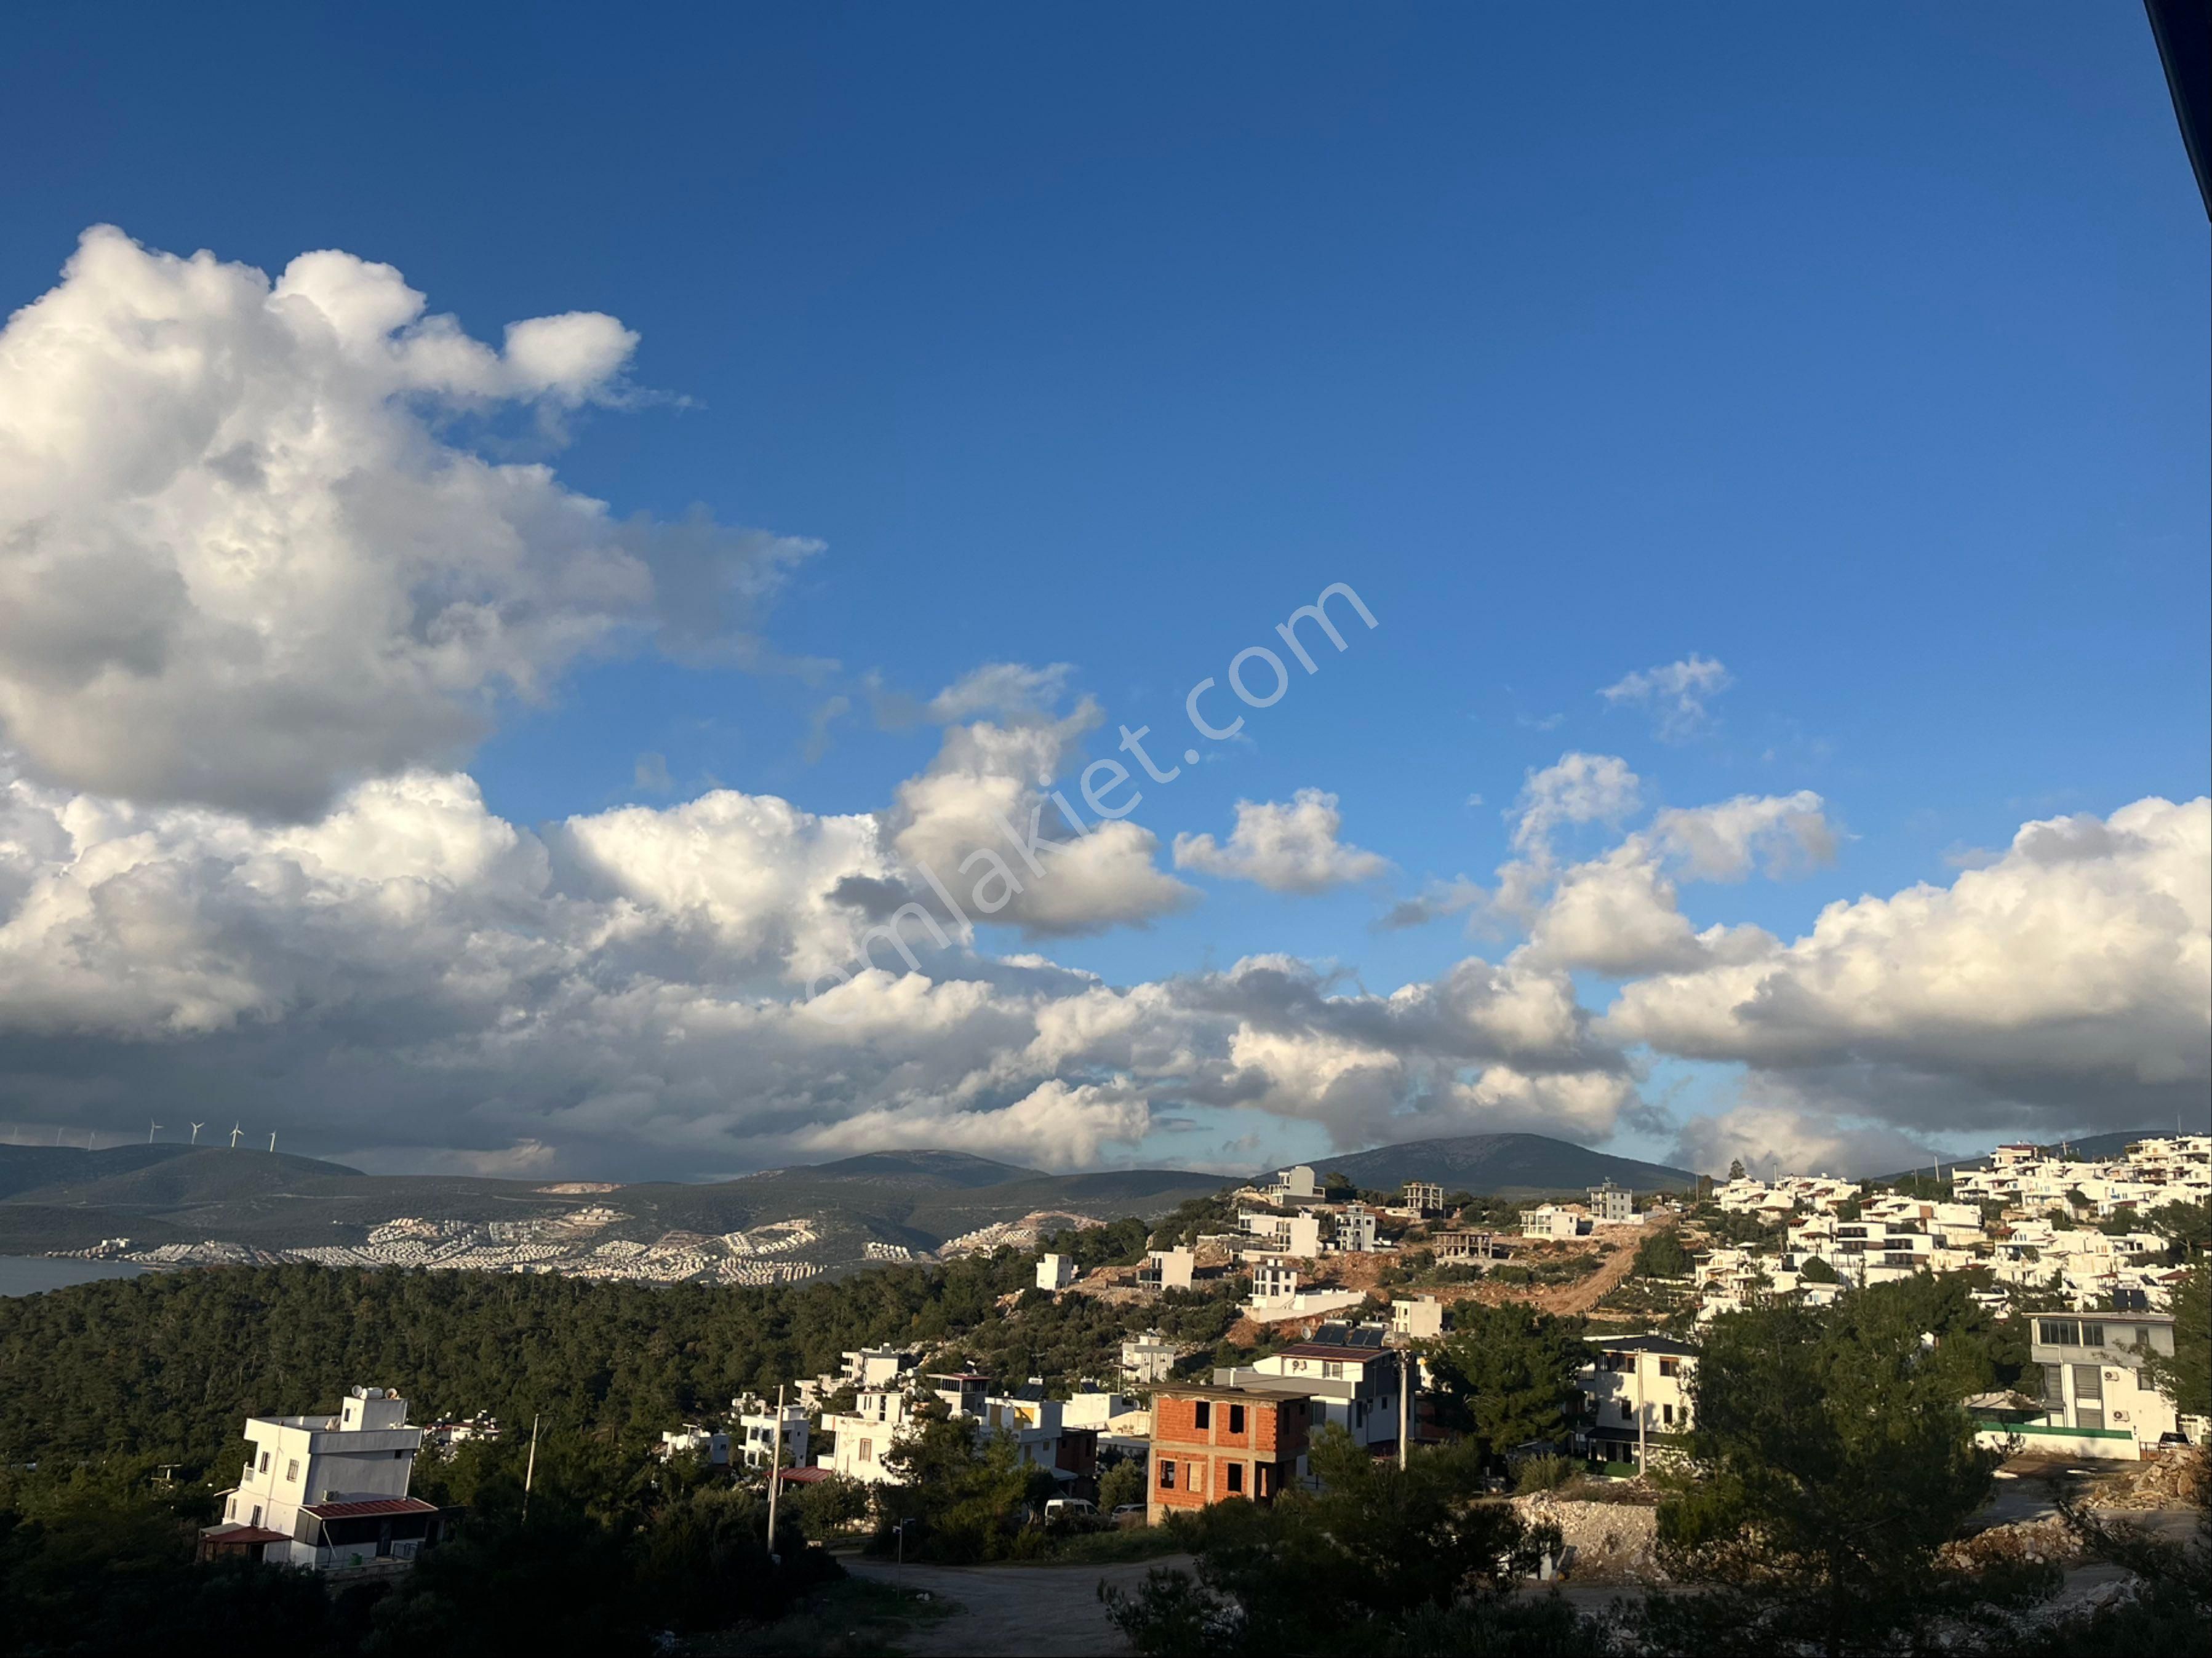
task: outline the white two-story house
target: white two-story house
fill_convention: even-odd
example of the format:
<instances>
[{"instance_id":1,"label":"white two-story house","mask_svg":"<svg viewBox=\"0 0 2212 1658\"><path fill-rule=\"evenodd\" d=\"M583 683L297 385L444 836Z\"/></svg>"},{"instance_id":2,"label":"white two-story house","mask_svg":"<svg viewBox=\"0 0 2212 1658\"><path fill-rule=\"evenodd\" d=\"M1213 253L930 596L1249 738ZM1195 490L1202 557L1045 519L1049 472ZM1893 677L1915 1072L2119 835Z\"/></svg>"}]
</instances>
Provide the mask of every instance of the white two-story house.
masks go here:
<instances>
[{"instance_id":1,"label":"white two-story house","mask_svg":"<svg viewBox=\"0 0 2212 1658\"><path fill-rule=\"evenodd\" d=\"M326 1570L383 1561L407 1562L439 1535L440 1509L408 1494L423 1430L406 1424L407 1402L386 1389L358 1386L349 1391L336 1416L251 1418L244 1428L249 1452L238 1485L222 1493L222 1520L201 1532L201 1558L238 1553L277 1564Z\"/></svg>"},{"instance_id":2,"label":"white two-story house","mask_svg":"<svg viewBox=\"0 0 2212 1658\"><path fill-rule=\"evenodd\" d=\"M1663 1333L1593 1337L1594 1357L1579 1375L1593 1424L1582 1436L1591 1457L1606 1461L1649 1463L1656 1452L1672 1457L1692 1425L1692 1382L1697 1362L1697 1348L1690 1343Z\"/></svg>"}]
</instances>

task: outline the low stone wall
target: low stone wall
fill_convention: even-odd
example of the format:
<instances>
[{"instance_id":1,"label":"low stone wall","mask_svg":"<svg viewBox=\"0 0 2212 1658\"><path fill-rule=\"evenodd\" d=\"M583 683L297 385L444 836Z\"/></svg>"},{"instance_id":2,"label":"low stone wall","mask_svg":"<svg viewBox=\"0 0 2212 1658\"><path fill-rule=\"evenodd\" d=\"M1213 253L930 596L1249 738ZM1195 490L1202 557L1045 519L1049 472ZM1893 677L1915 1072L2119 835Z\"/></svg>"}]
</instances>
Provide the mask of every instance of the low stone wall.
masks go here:
<instances>
[{"instance_id":1,"label":"low stone wall","mask_svg":"<svg viewBox=\"0 0 2212 1658\"><path fill-rule=\"evenodd\" d=\"M1542 1493L1512 1498L1512 1506L1528 1525L1549 1523L1558 1527L1564 1544L1575 1551L1568 1564L1568 1576L1576 1582L1660 1582L1666 1580L1656 1560L1656 1507L1628 1503L1571 1500Z\"/></svg>"}]
</instances>

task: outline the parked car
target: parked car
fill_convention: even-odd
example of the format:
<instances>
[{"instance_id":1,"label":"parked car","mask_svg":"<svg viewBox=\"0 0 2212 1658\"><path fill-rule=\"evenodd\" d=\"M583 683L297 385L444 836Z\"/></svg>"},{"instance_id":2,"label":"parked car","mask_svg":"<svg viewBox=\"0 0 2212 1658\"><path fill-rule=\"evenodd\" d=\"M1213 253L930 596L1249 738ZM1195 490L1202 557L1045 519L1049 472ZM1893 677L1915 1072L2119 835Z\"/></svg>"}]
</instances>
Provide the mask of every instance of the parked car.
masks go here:
<instances>
[{"instance_id":1,"label":"parked car","mask_svg":"<svg viewBox=\"0 0 2212 1658\"><path fill-rule=\"evenodd\" d=\"M1089 1500L1079 1497L1055 1497L1046 1501L1043 1512L1048 1519L1064 1516L1070 1518L1086 1517L1096 1514L1096 1504Z\"/></svg>"}]
</instances>

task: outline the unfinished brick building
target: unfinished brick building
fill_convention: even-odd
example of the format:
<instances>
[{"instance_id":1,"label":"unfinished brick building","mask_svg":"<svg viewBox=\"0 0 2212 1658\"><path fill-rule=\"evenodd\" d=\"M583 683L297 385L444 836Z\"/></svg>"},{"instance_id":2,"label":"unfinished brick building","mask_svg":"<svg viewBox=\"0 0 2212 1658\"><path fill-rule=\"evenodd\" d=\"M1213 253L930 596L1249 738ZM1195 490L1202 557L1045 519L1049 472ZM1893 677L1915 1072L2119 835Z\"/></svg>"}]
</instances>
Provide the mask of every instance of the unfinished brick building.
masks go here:
<instances>
[{"instance_id":1,"label":"unfinished brick building","mask_svg":"<svg viewBox=\"0 0 2212 1658\"><path fill-rule=\"evenodd\" d=\"M1158 1525L1170 1514L1234 1498L1268 1502L1297 1477L1299 1461L1308 1446L1311 1424L1311 1402L1306 1398L1237 1388L1185 1386L1163 1389L1154 1395L1148 1521Z\"/></svg>"}]
</instances>

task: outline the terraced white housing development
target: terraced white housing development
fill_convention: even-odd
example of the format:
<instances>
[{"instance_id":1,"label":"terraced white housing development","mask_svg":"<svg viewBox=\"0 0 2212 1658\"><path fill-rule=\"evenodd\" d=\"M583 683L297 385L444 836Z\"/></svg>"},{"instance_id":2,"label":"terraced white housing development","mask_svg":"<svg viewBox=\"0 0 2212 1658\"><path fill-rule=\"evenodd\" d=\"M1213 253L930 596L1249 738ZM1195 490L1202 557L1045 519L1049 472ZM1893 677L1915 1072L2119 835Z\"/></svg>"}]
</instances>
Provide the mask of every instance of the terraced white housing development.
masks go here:
<instances>
[{"instance_id":1,"label":"terraced white housing development","mask_svg":"<svg viewBox=\"0 0 2212 1658\"><path fill-rule=\"evenodd\" d=\"M2068 1455L2131 1457L2166 1433L2205 1434L2202 1422L2183 1422L2142 1376L2145 1352L2172 1352L2172 1297L2185 1272L2169 1260L2166 1239L2148 1226L2128 1223L2166 1204L2212 1201L2212 1136L2140 1140L2115 1160L2089 1163L2019 1145L2001 1148L1985 1169L1948 1170L1952 1195L1946 1200L1895 1193L1865 1195L1856 1182L1792 1174L1768 1181L1737 1178L1714 1190L1717 1206L1786 1227L1779 1246L1713 1248L1695 1259L1699 1323L1765 1296L1784 1295L1824 1305L1847 1286L1881 1284L1918 1274L1986 1269L1995 1287L1977 1292L1995 1308L2015 1288L2058 1297L2073 1315L2038 1317L2033 1352L2045 1384L2040 1400L1978 1401L1990 1442L2026 1437Z\"/></svg>"},{"instance_id":2,"label":"terraced white housing development","mask_svg":"<svg viewBox=\"0 0 2212 1658\"><path fill-rule=\"evenodd\" d=\"M588 1278L665 1284L768 1284L803 1281L821 1272L820 1265L794 1256L821 1237L815 1222L798 1218L716 1236L672 1230L652 1242L618 1238L593 1240L628 1218L617 1211L596 1206L562 1215L516 1221L481 1222L402 1217L374 1227L363 1243L258 1248L218 1239L135 1249L127 1238L113 1240L101 1252L155 1266L308 1262L331 1266L553 1272Z\"/></svg>"}]
</instances>

